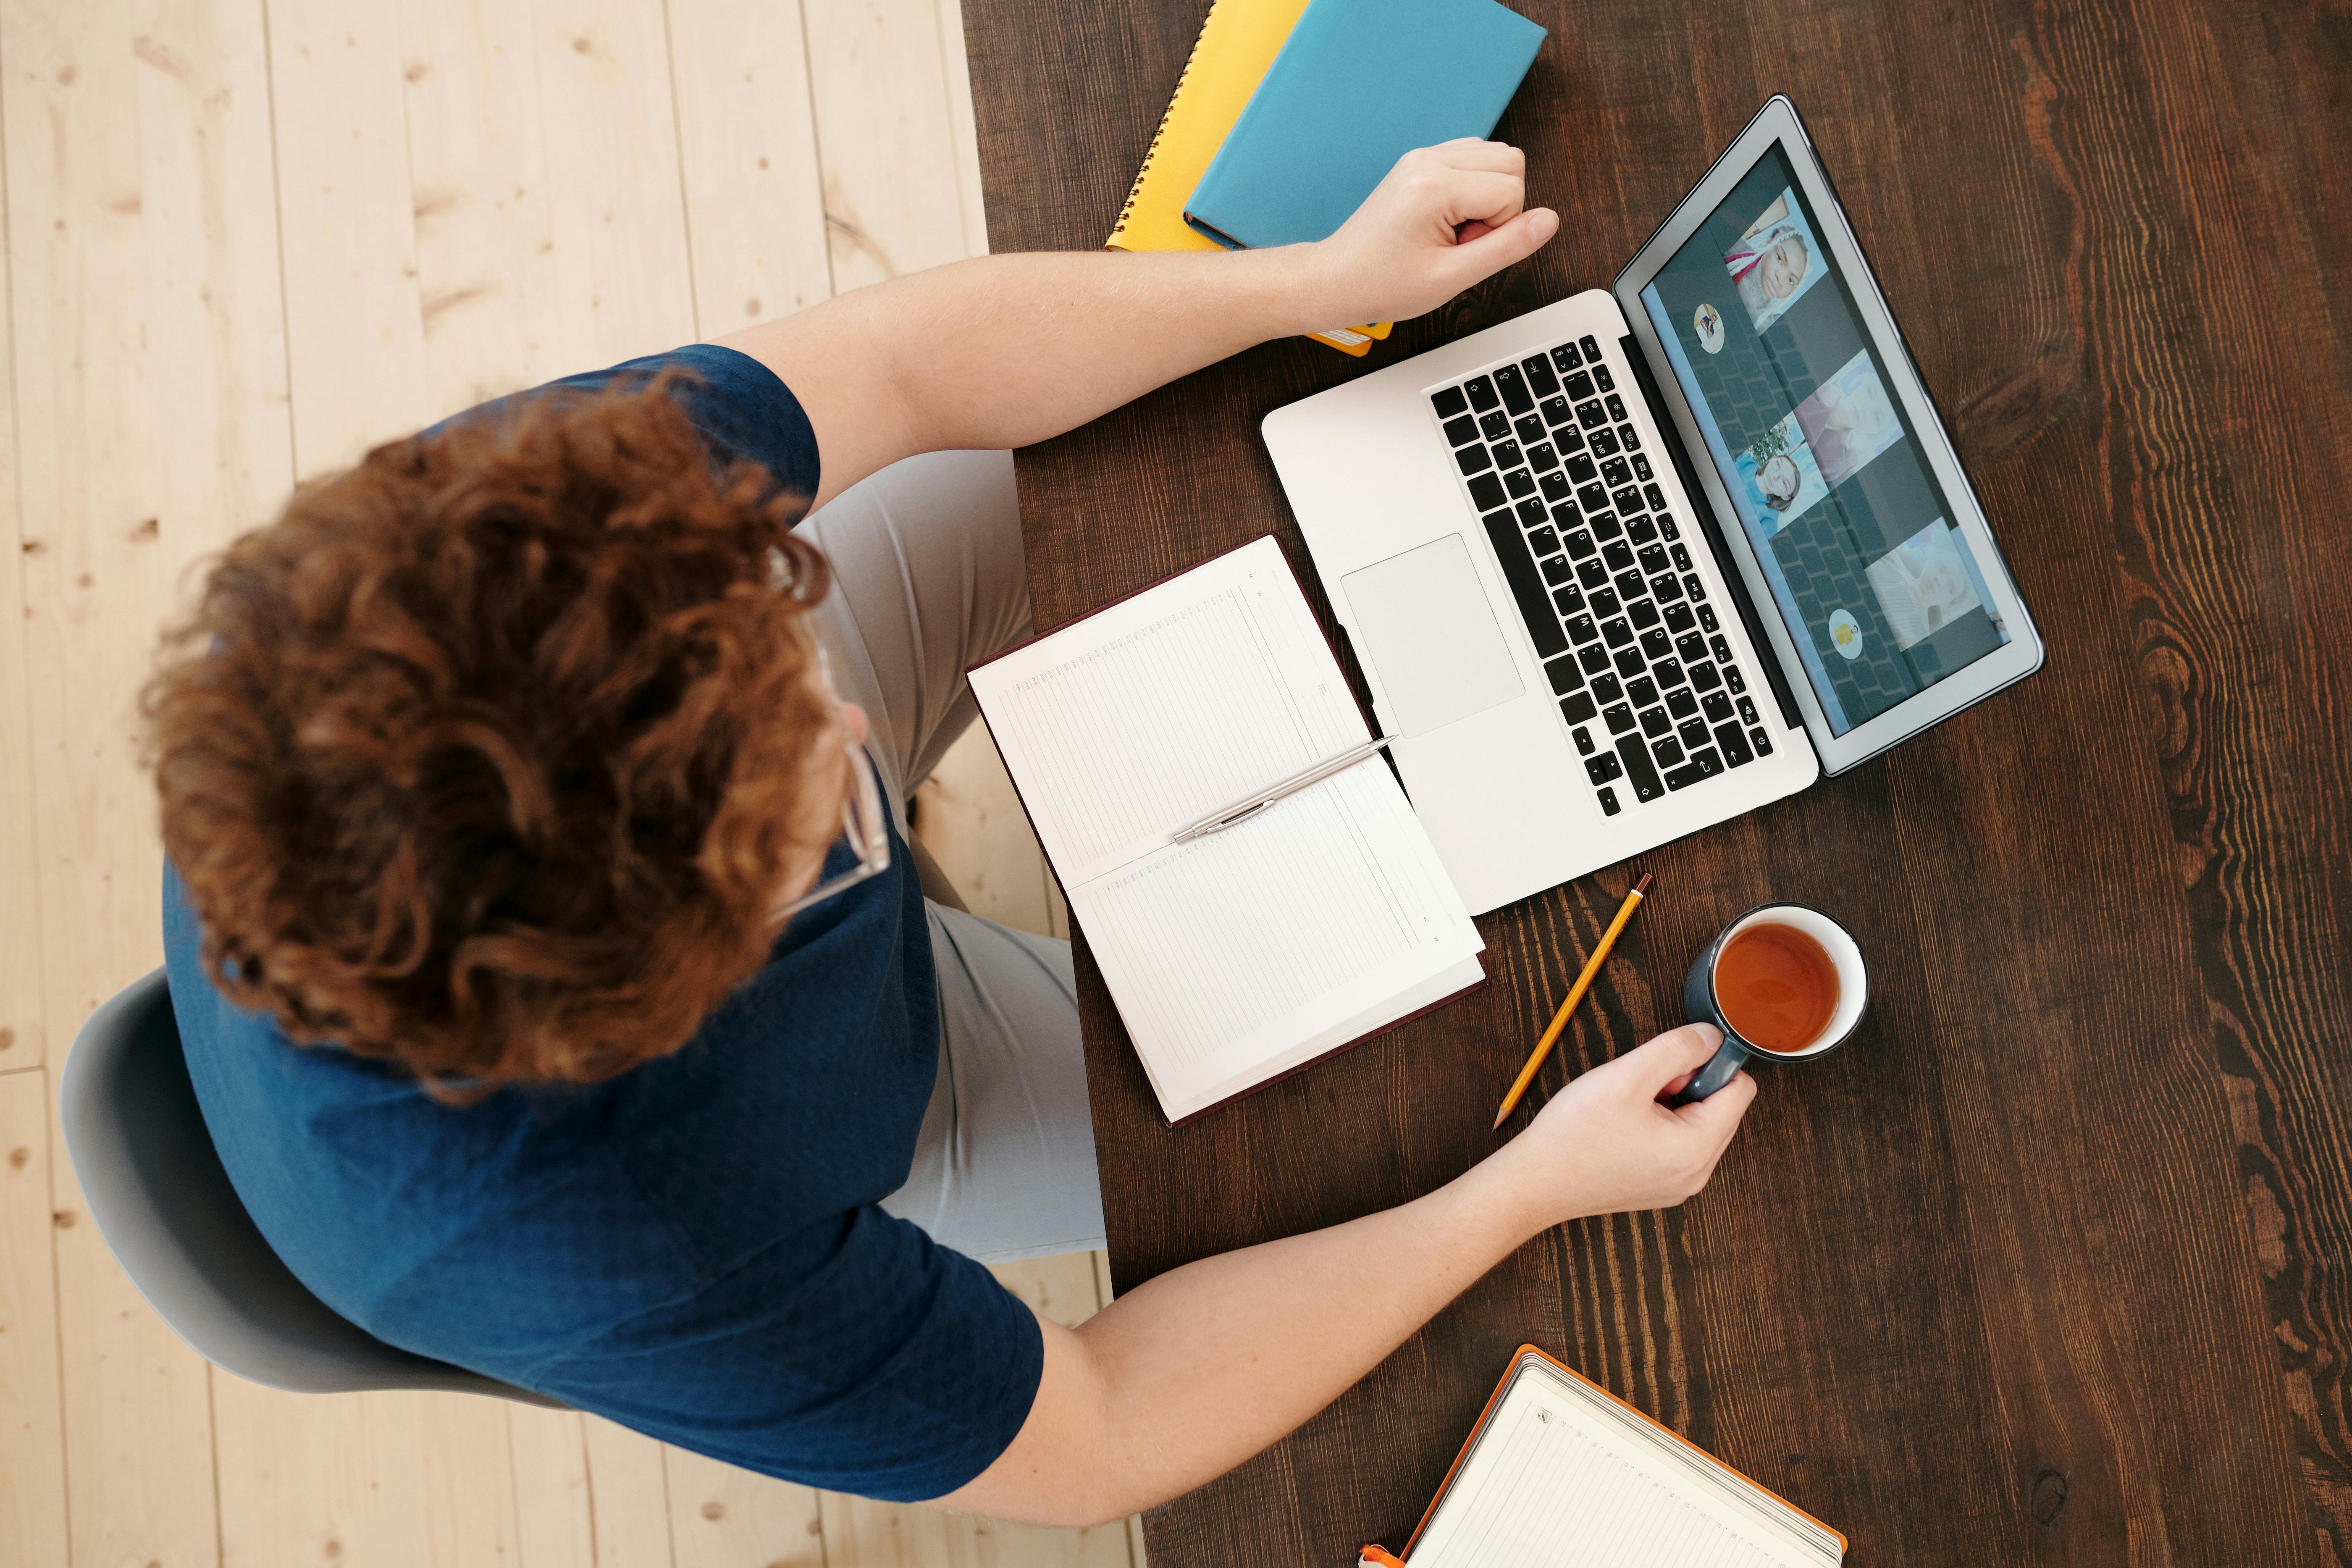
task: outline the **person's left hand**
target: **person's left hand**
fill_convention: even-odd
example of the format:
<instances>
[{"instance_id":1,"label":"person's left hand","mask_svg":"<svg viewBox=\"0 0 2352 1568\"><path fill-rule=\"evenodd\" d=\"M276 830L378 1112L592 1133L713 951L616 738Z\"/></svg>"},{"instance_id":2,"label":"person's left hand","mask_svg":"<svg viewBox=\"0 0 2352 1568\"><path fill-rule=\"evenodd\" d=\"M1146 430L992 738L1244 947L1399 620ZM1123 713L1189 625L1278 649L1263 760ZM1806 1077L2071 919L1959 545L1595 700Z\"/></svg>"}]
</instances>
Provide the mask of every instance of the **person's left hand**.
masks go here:
<instances>
[{"instance_id":1,"label":"person's left hand","mask_svg":"<svg viewBox=\"0 0 2352 1568\"><path fill-rule=\"evenodd\" d=\"M1531 254L1558 231L1558 216L1549 208L1524 209L1524 152L1498 142L1463 138L1406 153L1339 231L1312 247L1311 285L1318 319L1329 325L1405 320L1424 313L1484 279Z\"/></svg>"}]
</instances>

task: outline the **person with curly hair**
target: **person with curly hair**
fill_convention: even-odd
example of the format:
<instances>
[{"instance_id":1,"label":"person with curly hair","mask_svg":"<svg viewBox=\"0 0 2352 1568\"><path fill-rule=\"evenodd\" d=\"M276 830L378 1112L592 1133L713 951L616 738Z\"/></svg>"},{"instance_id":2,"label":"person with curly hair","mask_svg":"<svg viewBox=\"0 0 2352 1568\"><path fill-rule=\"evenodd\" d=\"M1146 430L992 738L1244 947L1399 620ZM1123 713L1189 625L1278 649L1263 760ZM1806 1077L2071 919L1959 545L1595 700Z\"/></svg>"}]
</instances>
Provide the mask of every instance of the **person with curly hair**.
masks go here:
<instances>
[{"instance_id":1,"label":"person with curly hair","mask_svg":"<svg viewBox=\"0 0 2352 1568\"><path fill-rule=\"evenodd\" d=\"M1655 1097L1713 1052L1710 1032L1681 1029L1582 1079L1493 1159L1413 1205L1168 1271L1073 1331L1047 1322L996 1283L983 1264L1104 1245L1069 948L965 913L907 837L907 798L976 711L961 671L1030 629L1011 447L1045 439L1247 345L1331 323L1416 316L1542 245L1558 218L1524 205L1520 153L1472 140L1408 155L1338 235L1318 244L1228 255L1017 255L978 258L855 292L788 318L484 405L313 482L217 559L146 695L168 864L163 902L171 992L197 1096L227 1172L271 1246L321 1300L375 1334L748 1468L836 1489L1055 1523L1113 1520L1217 1476L1307 1418L1520 1242L1571 1215L1681 1201L1706 1179L1752 1089L1668 1112Z\"/></svg>"}]
</instances>

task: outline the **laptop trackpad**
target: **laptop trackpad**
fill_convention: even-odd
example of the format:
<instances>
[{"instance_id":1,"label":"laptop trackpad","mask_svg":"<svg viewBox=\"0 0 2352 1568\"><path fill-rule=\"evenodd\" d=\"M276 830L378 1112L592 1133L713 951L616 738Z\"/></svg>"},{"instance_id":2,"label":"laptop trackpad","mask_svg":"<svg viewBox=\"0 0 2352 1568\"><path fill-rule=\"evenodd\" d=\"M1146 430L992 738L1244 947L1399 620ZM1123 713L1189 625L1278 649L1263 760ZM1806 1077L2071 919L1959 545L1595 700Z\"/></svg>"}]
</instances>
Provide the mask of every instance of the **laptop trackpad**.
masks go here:
<instances>
[{"instance_id":1,"label":"laptop trackpad","mask_svg":"<svg viewBox=\"0 0 2352 1568\"><path fill-rule=\"evenodd\" d=\"M1451 534L1341 578L1363 654L1374 668L1400 735L1421 735L1521 696L1524 687L1461 535Z\"/></svg>"}]
</instances>

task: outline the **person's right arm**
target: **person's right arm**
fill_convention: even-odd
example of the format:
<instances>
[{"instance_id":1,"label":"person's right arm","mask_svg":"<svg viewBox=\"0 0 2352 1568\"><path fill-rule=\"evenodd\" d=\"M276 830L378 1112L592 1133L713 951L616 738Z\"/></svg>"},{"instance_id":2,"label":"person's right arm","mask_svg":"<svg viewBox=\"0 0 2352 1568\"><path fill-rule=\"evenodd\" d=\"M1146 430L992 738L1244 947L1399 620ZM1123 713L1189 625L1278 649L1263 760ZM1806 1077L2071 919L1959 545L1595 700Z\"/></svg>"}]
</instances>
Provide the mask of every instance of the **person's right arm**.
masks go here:
<instances>
[{"instance_id":1,"label":"person's right arm","mask_svg":"<svg viewBox=\"0 0 2352 1568\"><path fill-rule=\"evenodd\" d=\"M1044 1377L1026 1421L1012 1445L977 1479L934 1502L942 1507L1047 1523L1087 1524L1114 1520L1198 1487L1279 1439L1344 1391L1480 1276L1541 1231L1580 1216L1676 1205L1703 1187L1756 1091L1745 1073L1709 1099L1675 1110L1659 1102L1710 1058L1721 1036L1710 1025L1676 1029L1577 1079L1503 1149L1446 1186L1409 1204L1339 1226L1199 1261L1150 1280L1073 1331L1040 1320L1045 1341Z\"/></svg>"}]
</instances>

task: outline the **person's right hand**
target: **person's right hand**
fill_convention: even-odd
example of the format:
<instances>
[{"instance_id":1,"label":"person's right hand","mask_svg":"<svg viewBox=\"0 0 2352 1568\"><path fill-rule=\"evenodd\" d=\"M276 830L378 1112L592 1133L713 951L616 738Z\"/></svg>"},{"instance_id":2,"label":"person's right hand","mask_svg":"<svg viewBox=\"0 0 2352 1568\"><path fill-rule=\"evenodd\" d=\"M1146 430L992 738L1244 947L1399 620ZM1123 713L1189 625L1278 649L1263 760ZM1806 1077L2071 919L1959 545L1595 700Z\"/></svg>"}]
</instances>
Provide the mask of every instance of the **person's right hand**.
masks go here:
<instances>
[{"instance_id":1,"label":"person's right hand","mask_svg":"<svg viewBox=\"0 0 2352 1568\"><path fill-rule=\"evenodd\" d=\"M1433 309L1478 281L1532 253L1559 230L1559 216L1547 207L1524 210L1525 155L1519 149L1475 138L1463 138L1407 153L1336 234L1307 248L1313 260L1311 287L1316 319L1348 323L1408 320Z\"/></svg>"},{"instance_id":2,"label":"person's right hand","mask_svg":"<svg viewBox=\"0 0 2352 1568\"><path fill-rule=\"evenodd\" d=\"M1756 1094L1755 1081L1743 1071L1710 1098L1675 1110L1663 1103L1712 1057L1722 1037L1713 1025L1693 1024L1675 1029L1581 1075L1549 1101L1507 1151L1518 1164L1513 1182L1538 1230L1580 1216L1676 1205L1703 1189Z\"/></svg>"}]
</instances>

